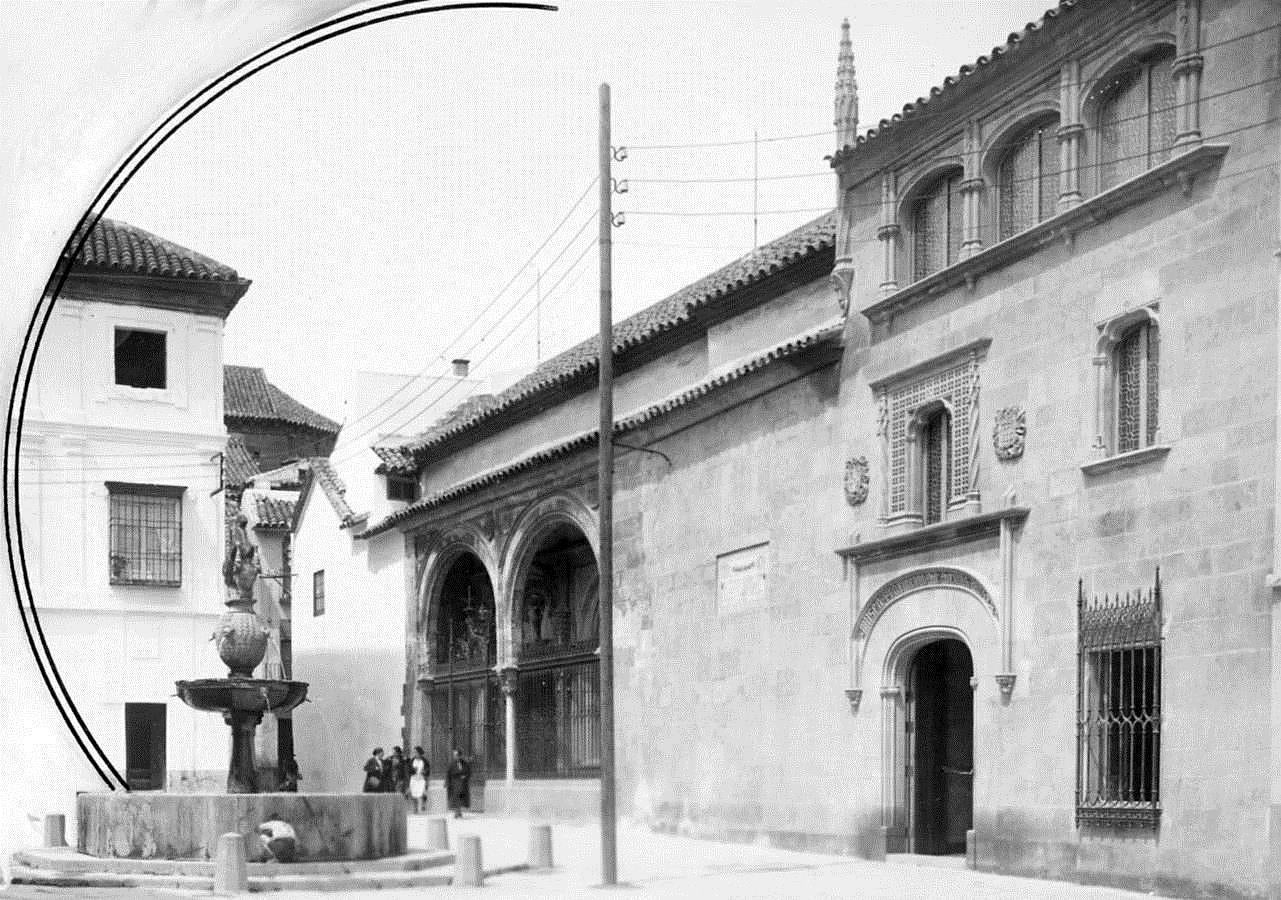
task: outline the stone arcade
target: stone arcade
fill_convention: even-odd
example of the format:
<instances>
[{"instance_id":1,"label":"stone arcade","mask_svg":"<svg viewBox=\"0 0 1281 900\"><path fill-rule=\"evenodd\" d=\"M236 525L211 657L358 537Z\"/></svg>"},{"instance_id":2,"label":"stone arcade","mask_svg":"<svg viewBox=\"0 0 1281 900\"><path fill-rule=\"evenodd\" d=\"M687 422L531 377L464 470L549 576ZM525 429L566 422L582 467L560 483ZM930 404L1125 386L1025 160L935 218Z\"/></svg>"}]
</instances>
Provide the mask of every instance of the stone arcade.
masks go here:
<instances>
[{"instance_id":1,"label":"stone arcade","mask_svg":"<svg viewBox=\"0 0 1281 900\"><path fill-rule=\"evenodd\" d=\"M1259 0L1067 1L872 132L858 133L852 39L842 40L837 88L839 208L615 326L618 379L615 626L620 811L660 829L864 854L965 852L977 868L1191 894L1261 896L1281 889L1281 734L1274 587L1281 557L1278 409L1278 65L1276 6ZM367 527L366 538L400 530L410 557L406 729L411 743L468 746L487 773L487 802L507 809L580 810L594 802L593 646L595 341L557 356L514 387L406 444L379 448L385 474L417 478L421 499Z\"/></svg>"}]
</instances>

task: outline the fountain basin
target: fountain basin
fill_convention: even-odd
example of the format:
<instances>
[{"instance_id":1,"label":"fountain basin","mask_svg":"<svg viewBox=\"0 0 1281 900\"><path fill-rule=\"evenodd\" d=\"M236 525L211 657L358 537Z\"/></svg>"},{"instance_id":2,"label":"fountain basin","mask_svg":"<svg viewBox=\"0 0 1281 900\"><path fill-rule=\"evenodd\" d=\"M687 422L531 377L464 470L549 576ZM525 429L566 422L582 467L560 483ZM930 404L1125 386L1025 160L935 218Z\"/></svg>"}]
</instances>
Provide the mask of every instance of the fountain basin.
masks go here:
<instances>
[{"instance_id":1,"label":"fountain basin","mask_svg":"<svg viewBox=\"0 0 1281 900\"><path fill-rule=\"evenodd\" d=\"M227 678L210 678L176 682L178 695L187 705L198 710L225 713L234 711L283 713L292 710L306 699L308 683L275 679L231 677Z\"/></svg>"},{"instance_id":2,"label":"fountain basin","mask_svg":"<svg viewBox=\"0 0 1281 900\"><path fill-rule=\"evenodd\" d=\"M219 835L231 832L244 834L250 861L258 858L260 845L256 827L264 821L283 820L294 826L300 862L382 859L407 853L407 812L404 798L399 793L341 794L264 793L256 794L171 794L160 792L90 792L77 795L77 849L83 853L102 858L177 859L203 860L215 857Z\"/></svg>"}]
</instances>

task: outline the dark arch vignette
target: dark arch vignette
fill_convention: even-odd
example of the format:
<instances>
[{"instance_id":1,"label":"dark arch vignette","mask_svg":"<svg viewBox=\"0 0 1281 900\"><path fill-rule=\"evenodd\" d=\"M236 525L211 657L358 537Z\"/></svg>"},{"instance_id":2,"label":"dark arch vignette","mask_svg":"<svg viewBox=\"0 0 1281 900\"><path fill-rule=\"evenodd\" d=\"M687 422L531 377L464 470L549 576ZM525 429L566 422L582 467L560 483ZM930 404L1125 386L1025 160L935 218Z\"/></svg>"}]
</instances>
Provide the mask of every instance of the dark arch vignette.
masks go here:
<instances>
[{"instance_id":1,"label":"dark arch vignette","mask_svg":"<svg viewBox=\"0 0 1281 900\"><path fill-rule=\"evenodd\" d=\"M99 219L140 167L183 125L203 108L257 72L300 51L358 29L410 16L473 9L510 9L556 12L556 5L528 2L459 2L425 6L425 0L390 0L367 9L342 15L310 27L259 52L226 72L184 101L138 143L95 196L62 251L24 333L6 411L3 457L0 469L3 475L4 533L8 550L9 570L27 643L56 709L87 760L110 790L129 790L127 782L107 756L84 721L59 672L41 625L27 567L20 523L19 460L26 403L36 355L57 298L64 285L74 259Z\"/></svg>"}]
</instances>

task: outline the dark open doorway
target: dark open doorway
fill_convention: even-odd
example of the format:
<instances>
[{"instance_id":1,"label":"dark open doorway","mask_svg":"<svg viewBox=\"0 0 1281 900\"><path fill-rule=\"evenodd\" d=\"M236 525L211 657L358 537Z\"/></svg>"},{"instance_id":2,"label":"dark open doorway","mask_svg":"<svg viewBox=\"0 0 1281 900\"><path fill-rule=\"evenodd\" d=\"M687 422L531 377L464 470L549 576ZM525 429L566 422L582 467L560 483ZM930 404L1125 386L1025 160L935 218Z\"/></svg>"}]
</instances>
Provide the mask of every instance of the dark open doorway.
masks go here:
<instances>
[{"instance_id":1,"label":"dark open doorway","mask_svg":"<svg viewBox=\"0 0 1281 900\"><path fill-rule=\"evenodd\" d=\"M944 639L923 646L911 663L908 730L910 743L912 827L913 849L916 853L941 855L966 852L966 832L973 827L973 728L972 657L967 647L960 640Z\"/></svg>"},{"instance_id":2,"label":"dark open doorway","mask_svg":"<svg viewBox=\"0 0 1281 900\"><path fill-rule=\"evenodd\" d=\"M162 703L125 703L126 778L129 790L160 790L165 788L166 762L166 705Z\"/></svg>"}]
</instances>

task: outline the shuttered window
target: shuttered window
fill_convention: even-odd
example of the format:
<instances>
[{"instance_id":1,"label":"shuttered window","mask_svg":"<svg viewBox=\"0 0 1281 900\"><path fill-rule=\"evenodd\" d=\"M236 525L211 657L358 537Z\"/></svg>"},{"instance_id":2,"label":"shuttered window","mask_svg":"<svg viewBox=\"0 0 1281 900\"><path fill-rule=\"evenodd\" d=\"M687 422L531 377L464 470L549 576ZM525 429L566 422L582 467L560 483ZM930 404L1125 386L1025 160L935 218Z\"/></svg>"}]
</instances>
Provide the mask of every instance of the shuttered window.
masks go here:
<instances>
[{"instance_id":1,"label":"shuttered window","mask_svg":"<svg viewBox=\"0 0 1281 900\"><path fill-rule=\"evenodd\" d=\"M961 170L957 169L940 177L915 202L913 218L913 263L914 279L918 280L958 261L960 247L963 239L962 200L959 188L962 178Z\"/></svg>"},{"instance_id":2,"label":"shuttered window","mask_svg":"<svg viewBox=\"0 0 1281 900\"><path fill-rule=\"evenodd\" d=\"M1057 118L1041 121L1019 135L1012 142L1012 146L1000 165L998 176L999 206L999 237L1003 240L1053 215L1056 211L1058 191L1058 152L1056 134Z\"/></svg>"},{"instance_id":3,"label":"shuttered window","mask_svg":"<svg viewBox=\"0 0 1281 900\"><path fill-rule=\"evenodd\" d=\"M1139 60L1115 74L1100 94L1098 142L1099 191L1103 191L1136 176L1169 158L1174 144L1176 132L1176 92L1171 67L1174 56L1174 48L1166 48Z\"/></svg>"}]
</instances>

